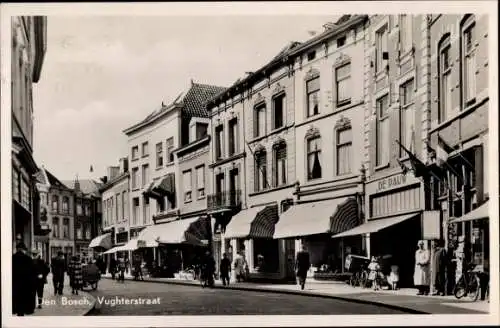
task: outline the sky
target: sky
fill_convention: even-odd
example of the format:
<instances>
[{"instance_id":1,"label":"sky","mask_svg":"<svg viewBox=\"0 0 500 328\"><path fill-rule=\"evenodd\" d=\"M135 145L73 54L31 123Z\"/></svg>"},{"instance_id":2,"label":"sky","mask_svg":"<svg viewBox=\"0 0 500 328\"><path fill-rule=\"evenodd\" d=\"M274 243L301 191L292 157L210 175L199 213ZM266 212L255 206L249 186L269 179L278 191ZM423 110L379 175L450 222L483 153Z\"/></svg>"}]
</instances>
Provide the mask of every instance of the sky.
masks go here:
<instances>
[{"instance_id":1,"label":"sky","mask_svg":"<svg viewBox=\"0 0 500 328\"><path fill-rule=\"evenodd\" d=\"M119 158L127 155L126 138L123 130L142 119L161 105L162 101L168 103L189 86L191 79L196 82L228 87L248 71L254 71L268 62L290 41L304 41L311 37L310 31L322 32L324 23L337 20L339 16L224 16L112 17L92 16L74 17L48 16L47 49L40 81L34 85L34 159L62 180L72 180L76 177L97 179L106 174L106 167L118 164ZM91 164L94 172L89 172Z\"/></svg>"}]
</instances>

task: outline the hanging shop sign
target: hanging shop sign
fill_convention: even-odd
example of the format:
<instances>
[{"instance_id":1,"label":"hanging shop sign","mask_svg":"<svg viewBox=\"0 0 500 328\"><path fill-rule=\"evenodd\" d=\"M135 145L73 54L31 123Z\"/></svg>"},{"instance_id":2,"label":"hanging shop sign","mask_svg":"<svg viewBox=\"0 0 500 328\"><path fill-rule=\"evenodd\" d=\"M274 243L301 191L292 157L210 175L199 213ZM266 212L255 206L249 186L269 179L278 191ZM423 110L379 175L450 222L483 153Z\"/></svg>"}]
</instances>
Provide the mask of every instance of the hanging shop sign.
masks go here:
<instances>
[{"instance_id":1,"label":"hanging shop sign","mask_svg":"<svg viewBox=\"0 0 500 328\"><path fill-rule=\"evenodd\" d=\"M440 239L440 231L441 233L440 224L440 211L423 211L423 239L428 240Z\"/></svg>"}]
</instances>

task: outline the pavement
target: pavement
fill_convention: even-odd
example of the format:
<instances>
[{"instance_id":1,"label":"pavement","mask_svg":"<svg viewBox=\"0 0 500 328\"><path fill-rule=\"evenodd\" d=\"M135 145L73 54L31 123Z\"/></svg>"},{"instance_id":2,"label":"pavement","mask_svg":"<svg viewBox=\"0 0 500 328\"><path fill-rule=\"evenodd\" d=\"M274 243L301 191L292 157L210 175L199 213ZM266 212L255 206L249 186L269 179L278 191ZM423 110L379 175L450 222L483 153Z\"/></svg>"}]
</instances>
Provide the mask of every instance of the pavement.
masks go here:
<instances>
[{"instance_id":1,"label":"pavement","mask_svg":"<svg viewBox=\"0 0 500 328\"><path fill-rule=\"evenodd\" d=\"M54 290L51 273L47 278L47 283L44 288L44 293L42 309L35 309L33 316L85 316L95 307L96 303L95 297L84 291L79 291L79 295L72 295L70 286L69 285L69 277L65 276L63 295L54 295Z\"/></svg>"},{"instance_id":2,"label":"pavement","mask_svg":"<svg viewBox=\"0 0 500 328\"><path fill-rule=\"evenodd\" d=\"M490 312L490 304L486 301L480 301L472 302L466 299L459 300L452 296L416 296L416 289L384 290L374 291L370 289L365 289L358 287L353 287L341 282L314 281L307 281L305 290L300 290L297 285L291 284L269 284L243 282L241 283L233 283L228 286L223 286L221 281L216 281L214 288L221 289L221 288L234 290L255 291L294 295L303 295L342 300L358 303L376 305L417 314L486 314ZM144 277L145 281L150 282L186 285L200 285L200 281L172 278L156 278ZM125 275L125 280L132 280L133 276ZM103 275L104 278L110 278L110 275Z\"/></svg>"}]
</instances>

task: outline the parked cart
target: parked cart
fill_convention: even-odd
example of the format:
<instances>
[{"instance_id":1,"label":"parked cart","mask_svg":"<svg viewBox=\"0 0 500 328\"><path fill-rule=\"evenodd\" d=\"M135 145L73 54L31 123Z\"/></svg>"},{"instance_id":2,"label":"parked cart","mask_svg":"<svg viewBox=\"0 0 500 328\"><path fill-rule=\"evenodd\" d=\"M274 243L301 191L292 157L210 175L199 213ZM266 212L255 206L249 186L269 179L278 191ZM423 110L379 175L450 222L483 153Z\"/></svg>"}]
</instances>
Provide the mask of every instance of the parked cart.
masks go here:
<instances>
[{"instance_id":1,"label":"parked cart","mask_svg":"<svg viewBox=\"0 0 500 328\"><path fill-rule=\"evenodd\" d=\"M101 278L101 274L99 269L95 263L90 263L82 267L83 283L83 288L90 287L93 289L91 290L96 290L98 286L98 282Z\"/></svg>"}]
</instances>

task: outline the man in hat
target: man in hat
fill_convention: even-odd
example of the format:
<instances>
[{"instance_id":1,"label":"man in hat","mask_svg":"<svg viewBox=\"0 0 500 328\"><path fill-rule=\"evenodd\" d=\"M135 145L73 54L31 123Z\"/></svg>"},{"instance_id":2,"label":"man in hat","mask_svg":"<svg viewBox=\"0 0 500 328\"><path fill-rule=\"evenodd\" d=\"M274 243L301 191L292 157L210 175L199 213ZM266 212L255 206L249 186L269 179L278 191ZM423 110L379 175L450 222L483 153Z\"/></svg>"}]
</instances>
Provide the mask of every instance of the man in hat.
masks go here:
<instances>
[{"instance_id":1,"label":"man in hat","mask_svg":"<svg viewBox=\"0 0 500 328\"><path fill-rule=\"evenodd\" d=\"M37 278L36 279L36 293L38 297L38 308L40 309L42 306L42 302L43 296L44 286L47 282L47 276L50 270L47 264L41 257L40 251L37 249L32 249L33 262Z\"/></svg>"},{"instance_id":2,"label":"man in hat","mask_svg":"<svg viewBox=\"0 0 500 328\"><path fill-rule=\"evenodd\" d=\"M304 290L307 276L307 273L311 265L310 263L310 259L309 254L305 245L302 245L302 250L297 253L296 264L296 269L297 273L296 274L299 280L299 283L301 290Z\"/></svg>"},{"instance_id":3,"label":"man in hat","mask_svg":"<svg viewBox=\"0 0 500 328\"><path fill-rule=\"evenodd\" d=\"M27 246L22 242L18 242L16 246L16 252L12 258L12 304L13 314L20 316L34 313L36 292L35 289L35 283L36 279L35 270L32 259L27 253Z\"/></svg>"},{"instance_id":4,"label":"man in hat","mask_svg":"<svg viewBox=\"0 0 500 328\"><path fill-rule=\"evenodd\" d=\"M57 294L62 295L63 291L64 281L64 274L66 270L66 261L63 255L63 251L58 251L57 256L52 259L51 264L52 276L54 288L54 294L57 295Z\"/></svg>"}]
</instances>

